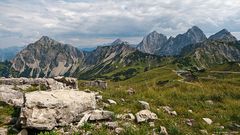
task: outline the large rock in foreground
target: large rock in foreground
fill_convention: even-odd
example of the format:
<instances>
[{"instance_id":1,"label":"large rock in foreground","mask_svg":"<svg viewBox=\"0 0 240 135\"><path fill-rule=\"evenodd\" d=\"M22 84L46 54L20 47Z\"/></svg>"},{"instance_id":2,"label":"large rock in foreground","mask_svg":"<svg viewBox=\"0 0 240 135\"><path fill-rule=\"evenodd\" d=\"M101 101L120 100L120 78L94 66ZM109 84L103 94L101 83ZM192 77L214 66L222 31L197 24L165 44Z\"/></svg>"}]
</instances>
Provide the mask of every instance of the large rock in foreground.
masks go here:
<instances>
[{"instance_id":1,"label":"large rock in foreground","mask_svg":"<svg viewBox=\"0 0 240 135\"><path fill-rule=\"evenodd\" d=\"M54 127L59 126L66 126L70 123L76 122L80 120L82 116L82 113L86 111L95 109L96 105L95 94L93 93L88 93L80 91L75 91L57 90L55 91L50 91L48 92L44 91L40 91L28 93L27 92L25 96L26 102L25 100L25 105L22 109L21 114L21 121L22 127L27 128L32 128L40 130L52 130Z\"/></svg>"}]
</instances>

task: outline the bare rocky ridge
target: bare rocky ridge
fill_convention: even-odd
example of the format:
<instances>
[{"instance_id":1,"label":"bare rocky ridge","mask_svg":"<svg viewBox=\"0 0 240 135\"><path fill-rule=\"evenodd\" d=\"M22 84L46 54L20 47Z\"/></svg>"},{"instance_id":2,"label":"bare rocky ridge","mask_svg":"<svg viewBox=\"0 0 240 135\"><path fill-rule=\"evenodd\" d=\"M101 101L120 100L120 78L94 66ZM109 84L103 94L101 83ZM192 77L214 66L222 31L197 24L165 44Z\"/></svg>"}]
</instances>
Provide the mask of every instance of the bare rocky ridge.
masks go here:
<instances>
[{"instance_id":1,"label":"bare rocky ridge","mask_svg":"<svg viewBox=\"0 0 240 135\"><path fill-rule=\"evenodd\" d=\"M196 26L191 27L186 33L177 35L176 37L170 37L168 40L167 37L165 35L159 34L156 32L155 31L146 36L141 43L137 47L140 51L152 54L164 56L170 56L179 55L181 51L182 48L188 45L205 41L207 39L205 35L201 29Z\"/></svg>"},{"instance_id":2,"label":"bare rocky ridge","mask_svg":"<svg viewBox=\"0 0 240 135\"><path fill-rule=\"evenodd\" d=\"M209 37L209 39L201 43L188 45L182 49L181 56L183 57L183 61L186 63L190 64L185 66L194 66L198 68L199 69L212 67L212 66L229 62L234 62L239 63L240 61L240 42L229 32L225 29Z\"/></svg>"},{"instance_id":3,"label":"bare rocky ridge","mask_svg":"<svg viewBox=\"0 0 240 135\"><path fill-rule=\"evenodd\" d=\"M224 29L220 31L213 35L209 37L209 40L221 40L227 42L236 42L237 40L237 38L232 35L228 30Z\"/></svg>"},{"instance_id":4,"label":"bare rocky ridge","mask_svg":"<svg viewBox=\"0 0 240 135\"><path fill-rule=\"evenodd\" d=\"M183 48L188 45L197 43L205 41L207 39L205 35L201 29L195 26L193 26L193 27L186 32L187 33L177 35L175 38L171 37L169 38L167 43L166 43L162 49L161 49L156 53L154 54L161 55L165 55L170 56L179 55L182 49Z\"/></svg>"},{"instance_id":5,"label":"bare rocky ridge","mask_svg":"<svg viewBox=\"0 0 240 135\"><path fill-rule=\"evenodd\" d=\"M119 39L116 39L111 45L107 46L100 46L96 48L97 49L90 53L86 56L85 61L86 66L96 66L103 63L108 63L114 61L116 61L118 59L123 61L125 57L132 53L136 51L136 49L130 46L128 42L123 41Z\"/></svg>"}]
</instances>

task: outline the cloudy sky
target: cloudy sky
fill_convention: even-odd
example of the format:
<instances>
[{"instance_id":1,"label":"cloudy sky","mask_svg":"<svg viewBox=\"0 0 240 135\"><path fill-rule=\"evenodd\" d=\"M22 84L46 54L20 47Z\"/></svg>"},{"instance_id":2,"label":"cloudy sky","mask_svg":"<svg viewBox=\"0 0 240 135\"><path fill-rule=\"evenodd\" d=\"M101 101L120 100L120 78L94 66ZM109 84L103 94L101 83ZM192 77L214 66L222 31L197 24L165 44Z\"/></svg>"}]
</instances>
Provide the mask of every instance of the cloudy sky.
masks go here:
<instances>
[{"instance_id":1,"label":"cloudy sky","mask_svg":"<svg viewBox=\"0 0 240 135\"><path fill-rule=\"evenodd\" d=\"M117 38L123 39L135 44L139 42L143 36L152 31L155 30L168 36L185 32L189 28L195 25L199 26L207 35L214 33L224 28L226 28L234 34L240 40L240 0L0 0L0 47L21 46L26 45L38 39L43 35L46 35L62 42L71 44L75 46L91 47L111 42Z\"/></svg>"}]
</instances>

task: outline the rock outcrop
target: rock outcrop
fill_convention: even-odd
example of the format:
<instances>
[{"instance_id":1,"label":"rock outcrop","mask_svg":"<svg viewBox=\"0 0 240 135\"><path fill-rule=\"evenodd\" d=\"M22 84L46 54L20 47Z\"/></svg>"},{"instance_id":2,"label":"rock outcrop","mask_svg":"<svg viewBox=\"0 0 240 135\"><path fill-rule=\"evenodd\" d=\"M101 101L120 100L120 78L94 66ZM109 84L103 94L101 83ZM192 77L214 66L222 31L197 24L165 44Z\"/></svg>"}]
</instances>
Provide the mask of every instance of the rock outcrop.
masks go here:
<instances>
[{"instance_id":1,"label":"rock outcrop","mask_svg":"<svg viewBox=\"0 0 240 135\"><path fill-rule=\"evenodd\" d=\"M44 86L45 89L50 90L60 90L62 89L67 90L74 89L78 89L78 83L76 78L64 77L57 77L53 78L0 78L0 86L1 88L1 84L11 86L9 87L15 86L16 88L25 89L32 86Z\"/></svg>"},{"instance_id":2,"label":"rock outcrop","mask_svg":"<svg viewBox=\"0 0 240 135\"><path fill-rule=\"evenodd\" d=\"M136 114L136 119L138 123L150 121L158 119L157 115L154 113L148 110L142 110L137 113Z\"/></svg>"},{"instance_id":3,"label":"rock outcrop","mask_svg":"<svg viewBox=\"0 0 240 135\"><path fill-rule=\"evenodd\" d=\"M0 101L2 101L8 104L19 107L23 106L24 100L23 95L24 94L18 91L14 90L13 89L14 86L4 85L0 85Z\"/></svg>"},{"instance_id":4,"label":"rock outcrop","mask_svg":"<svg viewBox=\"0 0 240 135\"><path fill-rule=\"evenodd\" d=\"M90 110L94 110L96 107L95 95L92 93L86 93L81 91L77 91L71 90L72 91L61 90L58 90L54 91L39 91L28 93L25 94L25 98L26 100L24 106L21 111L21 117L20 115L22 127L27 128L32 128L40 130L51 130L55 127L60 126L65 126L69 125L69 124L79 120L82 116L81 114L86 111Z\"/></svg>"}]
</instances>

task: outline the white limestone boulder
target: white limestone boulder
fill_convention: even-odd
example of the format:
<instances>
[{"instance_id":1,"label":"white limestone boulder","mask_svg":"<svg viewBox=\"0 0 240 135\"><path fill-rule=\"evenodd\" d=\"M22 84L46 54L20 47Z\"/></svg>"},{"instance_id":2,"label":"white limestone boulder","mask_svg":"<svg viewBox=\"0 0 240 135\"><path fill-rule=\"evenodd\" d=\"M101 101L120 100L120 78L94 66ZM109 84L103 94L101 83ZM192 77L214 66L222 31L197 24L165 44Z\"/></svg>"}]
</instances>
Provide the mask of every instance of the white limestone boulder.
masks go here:
<instances>
[{"instance_id":1,"label":"white limestone boulder","mask_svg":"<svg viewBox=\"0 0 240 135\"><path fill-rule=\"evenodd\" d=\"M21 123L23 128L32 128L40 130L52 130L54 127L59 126L66 126L73 122L77 121L82 118L82 113L87 111L90 110L94 110L96 106L95 94L93 93L87 93L82 91L78 91L70 90L72 91L60 90L56 90L54 91L39 91L28 93L26 93L25 97L26 101L25 102L25 106L22 108L20 117L21 119Z\"/></svg>"}]
</instances>

